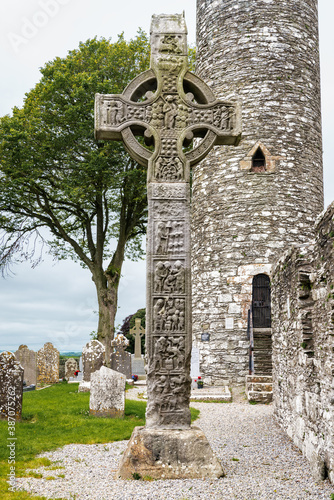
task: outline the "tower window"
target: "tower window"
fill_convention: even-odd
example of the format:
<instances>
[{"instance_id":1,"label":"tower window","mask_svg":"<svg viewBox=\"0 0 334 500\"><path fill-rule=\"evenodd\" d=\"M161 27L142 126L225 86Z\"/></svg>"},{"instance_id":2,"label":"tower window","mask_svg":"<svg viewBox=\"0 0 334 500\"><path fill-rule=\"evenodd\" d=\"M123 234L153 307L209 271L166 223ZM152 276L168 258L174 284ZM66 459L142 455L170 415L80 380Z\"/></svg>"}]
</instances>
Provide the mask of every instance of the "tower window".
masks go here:
<instances>
[{"instance_id":1,"label":"tower window","mask_svg":"<svg viewBox=\"0 0 334 500\"><path fill-rule=\"evenodd\" d=\"M266 162L265 157L260 147L259 146L252 158L252 164L251 171L256 172L262 172L266 171Z\"/></svg>"}]
</instances>

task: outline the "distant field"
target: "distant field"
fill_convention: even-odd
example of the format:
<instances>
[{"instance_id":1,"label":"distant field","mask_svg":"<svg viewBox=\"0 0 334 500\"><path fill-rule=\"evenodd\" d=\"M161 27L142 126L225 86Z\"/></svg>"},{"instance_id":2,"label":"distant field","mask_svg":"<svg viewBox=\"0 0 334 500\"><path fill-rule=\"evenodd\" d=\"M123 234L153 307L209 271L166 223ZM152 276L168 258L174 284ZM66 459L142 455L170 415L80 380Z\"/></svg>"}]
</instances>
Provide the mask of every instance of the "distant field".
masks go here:
<instances>
[{"instance_id":1,"label":"distant field","mask_svg":"<svg viewBox=\"0 0 334 500\"><path fill-rule=\"evenodd\" d=\"M82 354L82 352L60 352L60 356L69 357L80 357Z\"/></svg>"}]
</instances>

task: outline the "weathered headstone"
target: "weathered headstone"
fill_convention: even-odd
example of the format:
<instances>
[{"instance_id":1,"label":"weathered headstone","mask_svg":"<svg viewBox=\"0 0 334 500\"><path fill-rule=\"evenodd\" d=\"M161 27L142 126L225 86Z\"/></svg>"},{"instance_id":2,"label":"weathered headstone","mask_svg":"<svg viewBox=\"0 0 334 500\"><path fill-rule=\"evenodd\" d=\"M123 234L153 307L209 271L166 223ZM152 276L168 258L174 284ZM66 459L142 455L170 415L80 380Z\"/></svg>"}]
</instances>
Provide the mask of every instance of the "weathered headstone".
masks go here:
<instances>
[{"instance_id":1,"label":"weathered headstone","mask_svg":"<svg viewBox=\"0 0 334 500\"><path fill-rule=\"evenodd\" d=\"M68 381L70 377L74 377L75 375L75 373L78 369L77 361L73 358L70 358L66 360L65 365L65 377Z\"/></svg>"},{"instance_id":2,"label":"weathered headstone","mask_svg":"<svg viewBox=\"0 0 334 500\"><path fill-rule=\"evenodd\" d=\"M193 346L191 356L191 377L192 379L196 379L200 374L199 352L199 349Z\"/></svg>"},{"instance_id":3,"label":"weathered headstone","mask_svg":"<svg viewBox=\"0 0 334 500\"><path fill-rule=\"evenodd\" d=\"M59 382L59 351L55 348L51 342L47 342L37 353L37 383L52 384Z\"/></svg>"},{"instance_id":4,"label":"weathered headstone","mask_svg":"<svg viewBox=\"0 0 334 500\"><path fill-rule=\"evenodd\" d=\"M3 351L0 355L0 418L5 419L12 422L21 418L22 408L23 381L24 373L23 367L20 364L16 359L14 354L8 351Z\"/></svg>"},{"instance_id":5,"label":"weathered headstone","mask_svg":"<svg viewBox=\"0 0 334 500\"><path fill-rule=\"evenodd\" d=\"M130 334L135 337L135 351L132 357L132 369L133 373L140 376L145 375L145 371L144 360L141 353L141 338L145 333L145 329L141 325L141 318L135 318L135 326L130 330Z\"/></svg>"},{"instance_id":6,"label":"weathered headstone","mask_svg":"<svg viewBox=\"0 0 334 500\"><path fill-rule=\"evenodd\" d=\"M111 341L111 345L114 350L111 356L111 368L116 371L124 374L127 379L131 379L132 373L131 358L131 354L124 349L129 345L129 341L123 334L119 334Z\"/></svg>"},{"instance_id":7,"label":"weathered headstone","mask_svg":"<svg viewBox=\"0 0 334 500\"><path fill-rule=\"evenodd\" d=\"M33 385L37 385L37 364L36 360L37 356L35 351L31 350L25 345L20 345L18 349L15 353L16 358L24 369L24 380L27 386Z\"/></svg>"},{"instance_id":8,"label":"weathered headstone","mask_svg":"<svg viewBox=\"0 0 334 500\"><path fill-rule=\"evenodd\" d=\"M65 379L65 366L66 360L67 359L61 358L59 360L59 379Z\"/></svg>"},{"instance_id":9,"label":"weathered headstone","mask_svg":"<svg viewBox=\"0 0 334 500\"><path fill-rule=\"evenodd\" d=\"M123 478L132 478L134 473L155 478L216 477L223 473L203 433L198 429L190 428L190 364L192 337L191 330L190 226L190 167L202 160L215 144L238 144L240 137L240 112L238 106L229 102L217 101L208 86L199 78L187 71L187 32L184 17L180 15L162 15L152 17L151 34L151 69L140 75L129 84L122 95L96 95L95 115L97 139L123 140L132 157L148 168L147 280L146 337L148 400L146 415L146 427L135 431L123 457L118 474ZM154 152L148 150L136 140L134 133L143 135L147 144L154 144ZM186 152L183 147L190 144L194 136L201 138L191 151ZM190 450L198 438L203 446L195 456Z\"/></svg>"},{"instance_id":10,"label":"weathered headstone","mask_svg":"<svg viewBox=\"0 0 334 500\"><path fill-rule=\"evenodd\" d=\"M90 386L91 374L102 367L104 363L105 359L105 349L103 345L100 341L96 340L92 340L85 345L82 352L83 378L79 385L78 392L86 392L90 390Z\"/></svg>"},{"instance_id":11,"label":"weathered headstone","mask_svg":"<svg viewBox=\"0 0 334 500\"><path fill-rule=\"evenodd\" d=\"M115 371L102 365L100 369L91 374L90 403L90 414L100 417L104 417L119 418L124 416L125 396L125 388L126 378L124 374Z\"/></svg>"}]
</instances>

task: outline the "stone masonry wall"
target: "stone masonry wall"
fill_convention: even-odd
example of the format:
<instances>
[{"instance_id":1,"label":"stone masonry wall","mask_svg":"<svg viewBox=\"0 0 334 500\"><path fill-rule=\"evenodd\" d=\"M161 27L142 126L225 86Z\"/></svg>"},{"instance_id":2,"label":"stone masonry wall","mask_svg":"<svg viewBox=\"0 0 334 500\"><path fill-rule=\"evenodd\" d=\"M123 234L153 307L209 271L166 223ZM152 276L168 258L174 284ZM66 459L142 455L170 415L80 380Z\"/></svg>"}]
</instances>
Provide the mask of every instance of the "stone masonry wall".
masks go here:
<instances>
[{"instance_id":1,"label":"stone masonry wall","mask_svg":"<svg viewBox=\"0 0 334 500\"><path fill-rule=\"evenodd\" d=\"M310 461L315 475L316 479L327 477L334 483L334 246L334 202L318 221L316 227L316 240L308 244L295 247L284 255L274 269L272 289L273 305L273 385L275 413L278 422Z\"/></svg>"},{"instance_id":2,"label":"stone masonry wall","mask_svg":"<svg viewBox=\"0 0 334 500\"><path fill-rule=\"evenodd\" d=\"M248 369L248 343L246 338L247 312L251 304L252 280L255 274L264 273L270 276L272 264L281 252L293 243L303 243L312 237L314 221L323 208L322 159L317 4L317 0L198 0L197 64L196 73L205 80L219 98L240 101L242 110L242 139L238 147L218 146L193 170L192 224L193 337L195 346L200 348L200 365L205 384L243 383ZM259 145L266 159L266 172L251 171L252 157ZM200 342L202 325L207 325L210 336L210 342Z\"/></svg>"}]
</instances>

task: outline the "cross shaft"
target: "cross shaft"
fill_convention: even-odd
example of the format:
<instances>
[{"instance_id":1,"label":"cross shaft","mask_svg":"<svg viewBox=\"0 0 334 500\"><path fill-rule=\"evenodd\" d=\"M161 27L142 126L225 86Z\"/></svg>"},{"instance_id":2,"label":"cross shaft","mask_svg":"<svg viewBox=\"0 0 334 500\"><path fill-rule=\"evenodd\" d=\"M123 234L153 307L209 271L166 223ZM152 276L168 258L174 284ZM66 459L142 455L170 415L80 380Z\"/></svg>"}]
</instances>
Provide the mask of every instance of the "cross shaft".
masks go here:
<instances>
[{"instance_id":1,"label":"cross shaft","mask_svg":"<svg viewBox=\"0 0 334 500\"><path fill-rule=\"evenodd\" d=\"M187 32L183 15L162 15L152 17L151 34L151 69L140 75L132 81L121 95L96 95L95 116L96 138L103 140L122 140L131 156L143 165L148 167L148 202L149 212L147 234L147 281L146 342L148 397L146 417L146 428L187 429L190 425L189 401L190 397L191 317L190 228L190 167L203 159L215 144L238 144L241 132L239 105L217 100L205 83L187 70ZM153 151L146 148L136 140L137 135L143 136L147 145L154 145ZM186 150L193 138L198 138L192 150Z\"/></svg>"}]
</instances>

